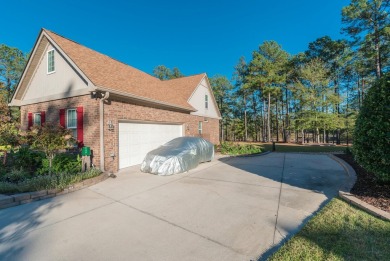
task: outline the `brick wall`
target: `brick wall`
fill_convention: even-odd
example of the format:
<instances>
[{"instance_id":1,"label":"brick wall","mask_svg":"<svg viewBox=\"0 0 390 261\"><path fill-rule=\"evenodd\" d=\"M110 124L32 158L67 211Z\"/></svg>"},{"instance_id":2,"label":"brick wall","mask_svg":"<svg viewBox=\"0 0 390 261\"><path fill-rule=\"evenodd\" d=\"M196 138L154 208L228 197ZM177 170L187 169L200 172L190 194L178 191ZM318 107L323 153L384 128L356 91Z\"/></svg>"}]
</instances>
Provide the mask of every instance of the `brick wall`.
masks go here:
<instances>
[{"instance_id":1,"label":"brick wall","mask_svg":"<svg viewBox=\"0 0 390 261\"><path fill-rule=\"evenodd\" d=\"M90 147L93 152L93 165L99 166L100 159L99 146L100 141L99 138L99 100L91 99L89 95L84 95L86 96L81 96L46 102L39 103L30 105L21 106L21 128L25 130L28 128L28 112L34 113L37 112L45 111L46 117L46 122L51 122L59 124L59 109L65 109L75 108L83 105L84 113L83 122L84 140L84 145Z\"/></svg>"}]
</instances>

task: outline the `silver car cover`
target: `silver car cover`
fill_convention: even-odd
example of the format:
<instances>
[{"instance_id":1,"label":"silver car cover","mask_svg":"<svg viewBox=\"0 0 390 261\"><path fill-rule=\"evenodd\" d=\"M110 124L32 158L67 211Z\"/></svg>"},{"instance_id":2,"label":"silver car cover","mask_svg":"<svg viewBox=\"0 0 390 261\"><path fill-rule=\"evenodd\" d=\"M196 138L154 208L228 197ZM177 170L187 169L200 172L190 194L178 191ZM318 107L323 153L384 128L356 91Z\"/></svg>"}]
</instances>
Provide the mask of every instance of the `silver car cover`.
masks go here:
<instances>
[{"instance_id":1,"label":"silver car cover","mask_svg":"<svg viewBox=\"0 0 390 261\"><path fill-rule=\"evenodd\" d=\"M144 159L141 165L141 171L164 176L185 172L198 166L199 163L210 161L214 158L214 145L202 138L194 137L180 137L174 139L163 145L149 152Z\"/></svg>"}]
</instances>

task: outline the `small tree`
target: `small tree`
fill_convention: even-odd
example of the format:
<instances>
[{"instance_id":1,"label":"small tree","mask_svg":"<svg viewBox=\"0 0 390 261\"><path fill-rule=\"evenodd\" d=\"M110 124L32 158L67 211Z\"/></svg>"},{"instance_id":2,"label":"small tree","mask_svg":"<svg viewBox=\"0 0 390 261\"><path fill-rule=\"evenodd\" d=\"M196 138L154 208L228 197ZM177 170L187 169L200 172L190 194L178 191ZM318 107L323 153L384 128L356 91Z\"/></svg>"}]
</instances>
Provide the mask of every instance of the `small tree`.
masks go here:
<instances>
[{"instance_id":1,"label":"small tree","mask_svg":"<svg viewBox=\"0 0 390 261\"><path fill-rule=\"evenodd\" d=\"M363 105L356 121L355 128L353 150L357 162L369 171L373 172L376 177L381 181L386 183L390 183L390 99L390 73L379 80L378 79L369 90L364 100Z\"/></svg>"},{"instance_id":2,"label":"small tree","mask_svg":"<svg viewBox=\"0 0 390 261\"><path fill-rule=\"evenodd\" d=\"M48 122L43 126L34 126L30 132L31 136L31 144L33 148L43 151L49 161L49 173L51 176L52 166L52 162L56 154L57 154L62 150L66 149L69 145L70 141L72 137L69 131L61 126Z\"/></svg>"},{"instance_id":3,"label":"small tree","mask_svg":"<svg viewBox=\"0 0 390 261\"><path fill-rule=\"evenodd\" d=\"M0 122L0 151L3 152L3 165L5 165L7 161L7 154L9 149L13 149L15 147L19 145L21 137L19 135L19 129L17 125L17 124L10 122Z\"/></svg>"}]
</instances>

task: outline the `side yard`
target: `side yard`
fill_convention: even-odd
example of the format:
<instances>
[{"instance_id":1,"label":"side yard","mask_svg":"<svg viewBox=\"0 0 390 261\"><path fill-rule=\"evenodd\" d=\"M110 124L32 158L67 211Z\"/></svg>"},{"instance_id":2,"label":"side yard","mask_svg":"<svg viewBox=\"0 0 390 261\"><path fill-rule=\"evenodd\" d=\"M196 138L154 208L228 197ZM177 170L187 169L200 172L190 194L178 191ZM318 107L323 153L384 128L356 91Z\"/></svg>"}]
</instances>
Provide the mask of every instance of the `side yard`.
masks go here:
<instances>
[{"instance_id":1,"label":"side yard","mask_svg":"<svg viewBox=\"0 0 390 261\"><path fill-rule=\"evenodd\" d=\"M328 204L313 218L307 223L303 229L294 236L273 255L268 260L372 260L390 260L390 222L379 219L351 205L336 197Z\"/></svg>"}]
</instances>

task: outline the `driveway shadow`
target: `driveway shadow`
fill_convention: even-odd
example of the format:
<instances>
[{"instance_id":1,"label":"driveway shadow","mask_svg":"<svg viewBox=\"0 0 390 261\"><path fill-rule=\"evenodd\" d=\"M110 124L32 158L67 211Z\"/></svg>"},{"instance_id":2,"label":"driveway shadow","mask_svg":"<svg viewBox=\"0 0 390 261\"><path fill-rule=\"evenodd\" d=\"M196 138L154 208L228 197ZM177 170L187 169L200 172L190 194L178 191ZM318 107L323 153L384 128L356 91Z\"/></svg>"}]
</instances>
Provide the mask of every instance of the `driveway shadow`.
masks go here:
<instances>
[{"instance_id":1,"label":"driveway shadow","mask_svg":"<svg viewBox=\"0 0 390 261\"><path fill-rule=\"evenodd\" d=\"M283 244L296 233L325 205L338 194L339 189L348 179L347 174L341 165L325 154L274 153L264 155L244 157L231 157L218 159L219 161L232 167L240 170L240 173L248 175L254 175L261 178L252 180L259 181L259 185L269 186L280 189L280 194L278 210L275 220L269 220L275 224L274 244L261 255L259 260L265 260L277 250Z\"/></svg>"},{"instance_id":2,"label":"driveway shadow","mask_svg":"<svg viewBox=\"0 0 390 261\"><path fill-rule=\"evenodd\" d=\"M28 234L30 232L38 228L43 223L46 216L56 208L61 206L63 204L54 201L51 199L46 199L44 200L35 202L11 208L0 210L0 260L11 260L20 255L26 246L20 243Z\"/></svg>"}]
</instances>

